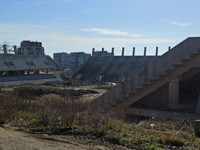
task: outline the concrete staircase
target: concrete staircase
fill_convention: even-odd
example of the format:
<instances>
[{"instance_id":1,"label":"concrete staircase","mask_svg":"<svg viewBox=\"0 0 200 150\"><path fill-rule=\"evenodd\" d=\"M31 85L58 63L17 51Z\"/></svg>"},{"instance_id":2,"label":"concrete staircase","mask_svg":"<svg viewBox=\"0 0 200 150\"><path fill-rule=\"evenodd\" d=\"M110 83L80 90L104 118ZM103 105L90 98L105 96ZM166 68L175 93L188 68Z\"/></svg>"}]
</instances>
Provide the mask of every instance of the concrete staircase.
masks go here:
<instances>
[{"instance_id":1,"label":"concrete staircase","mask_svg":"<svg viewBox=\"0 0 200 150\"><path fill-rule=\"evenodd\" d=\"M127 107L138 101L144 97L150 94L164 85L168 83L172 80L175 79L192 68L196 67L200 67L200 37L191 37L193 38L188 38L161 56L154 60L149 62L147 65L140 69L134 74L127 75L124 79L122 79L120 83L98 98L93 101L90 106L93 110L104 112L111 109L125 109L127 114Z\"/></svg>"}]
</instances>

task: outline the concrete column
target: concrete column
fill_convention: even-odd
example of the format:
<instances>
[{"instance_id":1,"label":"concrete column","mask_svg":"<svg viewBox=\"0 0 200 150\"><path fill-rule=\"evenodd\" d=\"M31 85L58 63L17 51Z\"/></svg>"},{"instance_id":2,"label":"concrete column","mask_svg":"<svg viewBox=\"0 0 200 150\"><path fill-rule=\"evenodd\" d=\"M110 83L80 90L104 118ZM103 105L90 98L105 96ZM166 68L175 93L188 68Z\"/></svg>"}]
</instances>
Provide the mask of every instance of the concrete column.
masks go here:
<instances>
[{"instance_id":1,"label":"concrete column","mask_svg":"<svg viewBox=\"0 0 200 150\"><path fill-rule=\"evenodd\" d=\"M200 114L200 92L199 94L197 103L196 110L196 114Z\"/></svg>"},{"instance_id":2,"label":"concrete column","mask_svg":"<svg viewBox=\"0 0 200 150\"><path fill-rule=\"evenodd\" d=\"M133 56L135 56L135 47L133 47L132 57Z\"/></svg>"},{"instance_id":3,"label":"concrete column","mask_svg":"<svg viewBox=\"0 0 200 150\"><path fill-rule=\"evenodd\" d=\"M16 45L13 46L14 50L14 54L17 55L17 49Z\"/></svg>"},{"instance_id":4,"label":"concrete column","mask_svg":"<svg viewBox=\"0 0 200 150\"><path fill-rule=\"evenodd\" d=\"M122 56L124 56L124 47L122 47Z\"/></svg>"},{"instance_id":5,"label":"concrete column","mask_svg":"<svg viewBox=\"0 0 200 150\"><path fill-rule=\"evenodd\" d=\"M37 69L38 70L34 70L34 74L39 74L39 70Z\"/></svg>"},{"instance_id":6,"label":"concrete column","mask_svg":"<svg viewBox=\"0 0 200 150\"><path fill-rule=\"evenodd\" d=\"M7 47L8 46L4 45L3 46L4 55L7 55Z\"/></svg>"},{"instance_id":7,"label":"concrete column","mask_svg":"<svg viewBox=\"0 0 200 150\"><path fill-rule=\"evenodd\" d=\"M24 75L25 73L25 71L18 71L18 75Z\"/></svg>"},{"instance_id":8,"label":"concrete column","mask_svg":"<svg viewBox=\"0 0 200 150\"><path fill-rule=\"evenodd\" d=\"M156 56L158 56L158 47L156 47Z\"/></svg>"},{"instance_id":9,"label":"concrete column","mask_svg":"<svg viewBox=\"0 0 200 150\"><path fill-rule=\"evenodd\" d=\"M176 109L176 107L179 103L179 79L178 78L171 80L169 83L169 108L174 109Z\"/></svg>"},{"instance_id":10,"label":"concrete column","mask_svg":"<svg viewBox=\"0 0 200 150\"><path fill-rule=\"evenodd\" d=\"M92 57L94 55L95 49L96 48L92 48Z\"/></svg>"},{"instance_id":11,"label":"concrete column","mask_svg":"<svg viewBox=\"0 0 200 150\"><path fill-rule=\"evenodd\" d=\"M144 47L144 56L146 56L146 49L148 48Z\"/></svg>"},{"instance_id":12,"label":"concrete column","mask_svg":"<svg viewBox=\"0 0 200 150\"><path fill-rule=\"evenodd\" d=\"M114 57L114 47L112 47L112 54Z\"/></svg>"}]
</instances>

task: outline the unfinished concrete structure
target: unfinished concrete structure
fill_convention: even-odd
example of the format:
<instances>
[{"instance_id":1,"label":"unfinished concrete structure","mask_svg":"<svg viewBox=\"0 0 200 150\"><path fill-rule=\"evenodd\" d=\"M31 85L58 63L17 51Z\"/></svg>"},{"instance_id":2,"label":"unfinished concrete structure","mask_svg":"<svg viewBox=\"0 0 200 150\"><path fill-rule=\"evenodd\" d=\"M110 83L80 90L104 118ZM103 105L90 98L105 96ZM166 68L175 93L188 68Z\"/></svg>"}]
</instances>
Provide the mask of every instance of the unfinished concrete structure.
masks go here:
<instances>
[{"instance_id":1,"label":"unfinished concrete structure","mask_svg":"<svg viewBox=\"0 0 200 150\"><path fill-rule=\"evenodd\" d=\"M21 47L17 49L16 45L11 48L12 47L6 45L0 46L0 82L6 82L11 80L13 81L16 79L17 82L18 78L7 78L5 77L16 76L20 76L38 74L42 73L43 74L48 74L48 71L57 69L59 67L50 56L44 55L44 49L41 42L36 42L24 41L21 43ZM38 78L42 78L44 77L38 76Z\"/></svg>"},{"instance_id":2,"label":"unfinished concrete structure","mask_svg":"<svg viewBox=\"0 0 200 150\"><path fill-rule=\"evenodd\" d=\"M28 41L22 41L21 44L20 48L17 49L17 53L15 54L20 55L30 56L28 55L35 56L43 56L45 55L44 51L44 47L42 47L42 43L41 42L37 42L36 40L36 42Z\"/></svg>"},{"instance_id":3,"label":"unfinished concrete structure","mask_svg":"<svg viewBox=\"0 0 200 150\"><path fill-rule=\"evenodd\" d=\"M185 116L191 117L191 114L199 113L200 106L200 100L199 96L200 92L200 37L195 37L191 38L188 38L173 48L171 49L161 56L154 59L133 73L128 74L125 78L121 80L118 84L107 92L91 103L91 108L101 111L110 110L117 110L117 112L121 111L125 115L127 114L149 116L181 117ZM183 114L180 112L187 112L188 114ZM172 113L168 111L176 111ZM198 114L196 117L199 118Z\"/></svg>"},{"instance_id":4,"label":"unfinished concrete structure","mask_svg":"<svg viewBox=\"0 0 200 150\"><path fill-rule=\"evenodd\" d=\"M93 48L92 51L92 56L114 56L114 48L112 48L112 52L110 53L104 50L104 48L102 48L102 51L95 51L95 48Z\"/></svg>"},{"instance_id":5,"label":"unfinished concrete structure","mask_svg":"<svg viewBox=\"0 0 200 150\"><path fill-rule=\"evenodd\" d=\"M135 56L135 48L133 48L133 55L131 56L124 56L124 52L125 50L123 46L122 51L122 55L120 56L114 56L114 48L112 48L111 53L106 52L110 55L93 55L77 73L74 78L78 77L82 77L80 79L85 82L96 82L94 81L103 82L118 82L125 76L131 73L132 74L136 72L137 70L145 65L150 61L154 60L155 58L159 56L146 56L146 54L143 56ZM105 52L103 48L102 52ZM93 54L94 52L94 47L93 49Z\"/></svg>"}]
</instances>

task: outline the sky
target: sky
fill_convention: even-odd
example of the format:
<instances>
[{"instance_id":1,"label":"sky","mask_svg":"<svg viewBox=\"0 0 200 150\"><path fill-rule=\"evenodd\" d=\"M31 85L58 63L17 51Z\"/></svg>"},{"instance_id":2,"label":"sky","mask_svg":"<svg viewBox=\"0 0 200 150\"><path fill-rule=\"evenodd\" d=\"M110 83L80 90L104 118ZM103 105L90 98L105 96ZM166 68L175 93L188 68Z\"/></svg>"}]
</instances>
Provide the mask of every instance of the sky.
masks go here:
<instances>
[{"instance_id":1,"label":"sky","mask_svg":"<svg viewBox=\"0 0 200 150\"><path fill-rule=\"evenodd\" d=\"M136 49L136 55L142 55L145 47L147 47L147 55L154 55L155 53L156 46L158 46L160 55L167 51L169 46L173 47L188 37L195 37L200 36L200 8L199 10L200 0L0 0L0 45L6 42L10 45L15 45L20 46L20 42L24 40L38 41L42 42L45 49L46 54L53 56L53 53L60 52L82 52L91 53L93 47L96 50L100 50L103 48L110 52L113 46L115 49L115 55L121 55L121 51L122 47L125 47L125 55L131 55L134 46Z\"/></svg>"}]
</instances>

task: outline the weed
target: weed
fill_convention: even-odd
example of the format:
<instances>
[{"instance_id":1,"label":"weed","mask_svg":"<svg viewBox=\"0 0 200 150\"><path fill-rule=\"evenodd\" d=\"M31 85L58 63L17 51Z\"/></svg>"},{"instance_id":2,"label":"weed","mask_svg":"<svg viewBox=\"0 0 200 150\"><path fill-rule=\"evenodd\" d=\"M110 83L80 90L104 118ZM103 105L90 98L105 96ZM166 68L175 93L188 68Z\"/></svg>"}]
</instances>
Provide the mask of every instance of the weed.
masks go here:
<instances>
[{"instance_id":1,"label":"weed","mask_svg":"<svg viewBox=\"0 0 200 150\"><path fill-rule=\"evenodd\" d=\"M152 145L145 145L144 149L147 150L161 150L163 149L156 147L158 146Z\"/></svg>"},{"instance_id":2,"label":"weed","mask_svg":"<svg viewBox=\"0 0 200 150\"><path fill-rule=\"evenodd\" d=\"M132 139L130 138L121 137L120 139L120 143L125 144L133 142L132 141Z\"/></svg>"},{"instance_id":3,"label":"weed","mask_svg":"<svg viewBox=\"0 0 200 150\"><path fill-rule=\"evenodd\" d=\"M14 91L4 92L0 92L0 125L9 122L16 126L28 128L32 132L39 132L55 134L66 134L91 135L107 141L111 143L118 144L129 147L133 149L160 150L160 144L162 144L162 148L167 149L173 149L174 147L178 149L185 147L189 149L189 147L200 147L200 140L194 136L193 125L189 123L167 120L159 120L143 118L136 119L130 123L125 122L112 117L108 114L99 114L98 112L88 113L87 110L88 102L83 102L78 97L86 92L77 93L77 91L62 90L44 87L39 86L39 87L33 86L35 87L22 87ZM149 125L155 124L154 129Z\"/></svg>"},{"instance_id":4,"label":"weed","mask_svg":"<svg viewBox=\"0 0 200 150\"><path fill-rule=\"evenodd\" d=\"M163 142L164 144L172 146L180 147L184 146L184 142L180 139L172 137L166 137Z\"/></svg>"}]
</instances>

